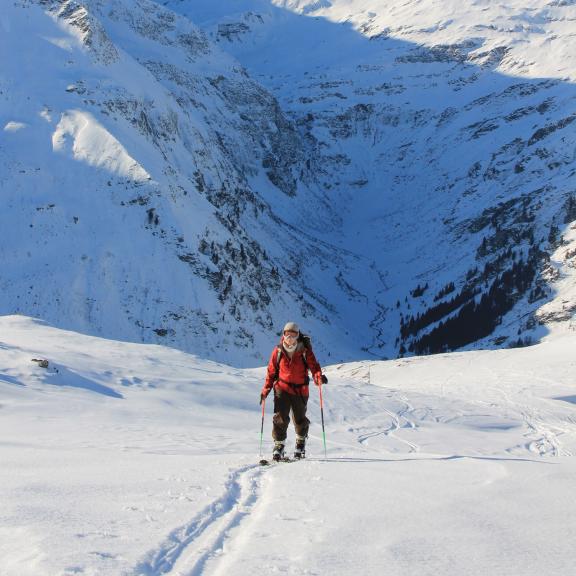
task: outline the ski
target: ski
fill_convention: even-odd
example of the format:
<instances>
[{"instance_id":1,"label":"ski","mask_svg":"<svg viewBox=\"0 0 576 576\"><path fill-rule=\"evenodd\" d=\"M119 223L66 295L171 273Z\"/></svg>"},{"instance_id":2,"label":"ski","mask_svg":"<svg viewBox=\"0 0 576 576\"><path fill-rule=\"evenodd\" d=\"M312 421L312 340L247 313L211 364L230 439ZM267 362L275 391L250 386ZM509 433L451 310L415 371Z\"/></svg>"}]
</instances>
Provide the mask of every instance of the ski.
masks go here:
<instances>
[{"instance_id":1,"label":"ski","mask_svg":"<svg viewBox=\"0 0 576 576\"><path fill-rule=\"evenodd\" d=\"M274 464L285 463L291 463L299 461L304 460L304 458L293 458L285 457L278 460L274 460L262 459L258 462L262 466L266 466Z\"/></svg>"}]
</instances>

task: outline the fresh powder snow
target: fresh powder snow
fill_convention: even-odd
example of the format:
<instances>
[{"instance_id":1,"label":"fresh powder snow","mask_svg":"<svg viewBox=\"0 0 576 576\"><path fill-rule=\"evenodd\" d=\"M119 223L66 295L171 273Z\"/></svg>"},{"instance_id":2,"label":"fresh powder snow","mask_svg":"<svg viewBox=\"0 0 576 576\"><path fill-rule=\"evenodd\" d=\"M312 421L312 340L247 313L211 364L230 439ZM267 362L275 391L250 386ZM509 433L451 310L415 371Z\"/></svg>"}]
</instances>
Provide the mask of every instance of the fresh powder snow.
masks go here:
<instances>
[{"instance_id":1,"label":"fresh powder snow","mask_svg":"<svg viewBox=\"0 0 576 576\"><path fill-rule=\"evenodd\" d=\"M139 575L357 574L370 575L521 575L569 574L574 563L576 452L576 332L569 330L533 347L510 350L467 352L381 362L360 362L327 366L328 384L323 387L328 453L324 456L317 390L312 390L309 413L312 423L306 461L259 467L260 411L258 400L265 369L235 369L165 347L107 340L57 329L35 319L11 315L0 319L0 493L2 504L0 531L0 572L4 576ZM270 402L266 405L264 455L272 453ZM290 429L288 448L295 439Z\"/></svg>"}]
</instances>

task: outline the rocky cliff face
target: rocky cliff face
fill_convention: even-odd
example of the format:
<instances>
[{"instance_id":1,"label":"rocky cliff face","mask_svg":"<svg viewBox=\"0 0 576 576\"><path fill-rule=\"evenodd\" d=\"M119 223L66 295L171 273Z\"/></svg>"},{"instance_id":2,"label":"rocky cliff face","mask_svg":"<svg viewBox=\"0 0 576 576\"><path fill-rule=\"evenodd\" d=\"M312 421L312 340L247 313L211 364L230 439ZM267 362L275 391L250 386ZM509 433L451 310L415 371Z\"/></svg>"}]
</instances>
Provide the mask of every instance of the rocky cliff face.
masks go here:
<instances>
[{"instance_id":1,"label":"rocky cliff face","mask_svg":"<svg viewBox=\"0 0 576 576\"><path fill-rule=\"evenodd\" d=\"M318 142L322 169L317 172L325 190L341 207L346 244L372 261L386 282L371 327L374 338L370 351L396 354L437 352L472 345L512 345L528 343L552 328L537 311L556 295L549 255L566 241L562 236L574 219L574 189L570 181L575 169L574 78L567 62L575 59L576 46L568 31L576 13L571 3L536 2L530 7L514 2L505 10L497 7L444 5L434 2L406 2L401 7L374 2L331 2L292 1L246 2L237 14L207 8L206 3L172 2L173 7L196 18L211 37L243 63L252 75L269 88L304 134ZM274 37L280 44L265 51Z\"/></svg>"},{"instance_id":2,"label":"rocky cliff face","mask_svg":"<svg viewBox=\"0 0 576 576\"><path fill-rule=\"evenodd\" d=\"M574 220L574 86L566 59L574 58L568 24L576 15L570 4L538 2L529 10L513 2L508 11L408 2L402 8L382 7L380 2L279 2L243 0L232 9L225 1L63 0L11 2L2 17L2 52L10 55L0 75L0 118L3 130L0 165L4 201L0 311L38 316L56 324L121 338L169 343L206 356L243 364L262 362L276 331L288 317L302 322L311 331L321 352L334 358L433 352L473 345L515 345L541 336L553 321L570 319L570 306L556 304L571 256L558 263L557 251L571 240L565 230ZM539 46L550 44L560 63Z\"/></svg>"},{"instance_id":3,"label":"rocky cliff face","mask_svg":"<svg viewBox=\"0 0 576 576\"><path fill-rule=\"evenodd\" d=\"M174 344L201 354L241 362L259 362L268 352L269 342L288 313L322 324L333 307L310 270L320 261L335 266L347 258L328 243L318 244L309 225L320 210L329 220L337 217L312 173L311 146L271 93L249 77L240 64L216 46L188 20L150 1L120 1L106 2L43 1L12 4L3 18L5 53L12 54L3 71L1 100L4 135L1 159L3 210L2 311L35 315L57 324L113 336Z\"/></svg>"}]
</instances>

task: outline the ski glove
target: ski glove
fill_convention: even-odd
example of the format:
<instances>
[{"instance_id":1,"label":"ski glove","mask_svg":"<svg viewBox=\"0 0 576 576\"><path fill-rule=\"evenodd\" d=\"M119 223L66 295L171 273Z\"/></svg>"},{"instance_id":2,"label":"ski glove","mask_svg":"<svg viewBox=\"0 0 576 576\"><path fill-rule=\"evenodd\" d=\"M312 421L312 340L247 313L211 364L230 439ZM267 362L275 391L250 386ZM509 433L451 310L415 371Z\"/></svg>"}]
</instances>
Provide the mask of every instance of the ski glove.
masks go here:
<instances>
[{"instance_id":1,"label":"ski glove","mask_svg":"<svg viewBox=\"0 0 576 576\"><path fill-rule=\"evenodd\" d=\"M266 393L261 393L260 396L260 406L264 402L267 397L268 394Z\"/></svg>"},{"instance_id":2,"label":"ski glove","mask_svg":"<svg viewBox=\"0 0 576 576\"><path fill-rule=\"evenodd\" d=\"M319 386L322 384L326 384L328 381L327 377L324 375L320 373L317 373L314 378L315 383L318 387Z\"/></svg>"}]
</instances>

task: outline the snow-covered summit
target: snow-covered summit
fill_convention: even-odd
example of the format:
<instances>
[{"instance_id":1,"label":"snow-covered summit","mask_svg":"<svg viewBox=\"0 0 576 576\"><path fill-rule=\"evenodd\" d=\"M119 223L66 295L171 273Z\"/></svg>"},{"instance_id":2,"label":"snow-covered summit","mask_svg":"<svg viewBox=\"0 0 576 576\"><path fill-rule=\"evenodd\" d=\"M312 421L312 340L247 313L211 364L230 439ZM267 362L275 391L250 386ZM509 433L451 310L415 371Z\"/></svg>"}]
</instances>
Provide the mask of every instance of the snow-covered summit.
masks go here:
<instances>
[{"instance_id":1,"label":"snow-covered summit","mask_svg":"<svg viewBox=\"0 0 576 576\"><path fill-rule=\"evenodd\" d=\"M271 4L308 16L325 18L336 23L347 23L360 33L374 40L401 39L420 46L432 48L442 46L453 48L453 55L484 66L496 66L498 71L512 76L536 78L555 78L570 81L575 81L576 41L573 36L574 8L572 2L559 0L534 0L530 2L515 0L499 5L483 1L443 2L436 0L409 0L401 4L380 2L376 0L325 1L305 0L274 0Z\"/></svg>"}]
</instances>

